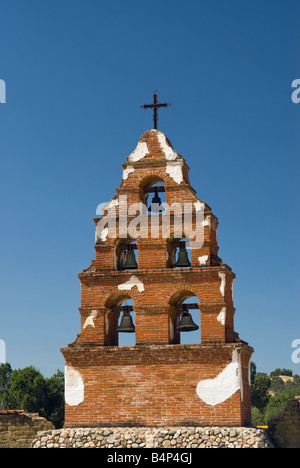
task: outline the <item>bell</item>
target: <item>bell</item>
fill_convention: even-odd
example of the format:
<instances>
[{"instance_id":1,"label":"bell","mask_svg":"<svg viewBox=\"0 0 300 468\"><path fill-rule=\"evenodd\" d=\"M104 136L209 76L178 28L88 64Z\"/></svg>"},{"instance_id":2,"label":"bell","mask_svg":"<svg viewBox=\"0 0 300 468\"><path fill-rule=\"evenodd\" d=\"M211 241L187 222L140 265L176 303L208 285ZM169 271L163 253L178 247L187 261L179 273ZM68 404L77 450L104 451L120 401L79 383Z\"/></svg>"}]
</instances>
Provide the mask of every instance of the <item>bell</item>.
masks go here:
<instances>
[{"instance_id":1,"label":"bell","mask_svg":"<svg viewBox=\"0 0 300 468\"><path fill-rule=\"evenodd\" d=\"M131 317L129 309L128 311L128 306L125 306L125 309L119 326L117 329L118 332L134 333L135 332L135 328L132 317Z\"/></svg>"},{"instance_id":2,"label":"bell","mask_svg":"<svg viewBox=\"0 0 300 468\"><path fill-rule=\"evenodd\" d=\"M177 261L174 266L177 267L190 267L191 265L191 264L188 258L187 252L185 246L185 242L180 242L180 249L178 253L178 257Z\"/></svg>"},{"instance_id":3,"label":"bell","mask_svg":"<svg viewBox=\"0 0 300 468\"><path fill-rule=\"evenodd\" d=\"M184 307L180 322L178 326L176 327L176 331L181 332L187 332L194 331L200 328L199 327L199 326L194 323L191 315L187 310L186 306L184 304Z\"/></svg>"},{"instance_id":4,"label":"bell","mask_svg":"<svg viewBox=\"0 0 300 468\"><path fill-rule=\"evenodd\" d=\"M151 204L149 208L149 212L157 213L161 213L163 211L161 205L161 200L158 194L157 188L155 188L155 194L152 200Z\"/></svg>"},{"instance_id":5,"label":"bell","mask_svg":"<svg viewBox=\"0 0 300 468\"><path fill-rule=\"evenodd\" d=\"M122 269L136 269L138 268L138 264L137 264L134 252L132 245L129 245L128 247L128 251L125 262L124 263L122 267Z\"/></svg>"}]
</instances>

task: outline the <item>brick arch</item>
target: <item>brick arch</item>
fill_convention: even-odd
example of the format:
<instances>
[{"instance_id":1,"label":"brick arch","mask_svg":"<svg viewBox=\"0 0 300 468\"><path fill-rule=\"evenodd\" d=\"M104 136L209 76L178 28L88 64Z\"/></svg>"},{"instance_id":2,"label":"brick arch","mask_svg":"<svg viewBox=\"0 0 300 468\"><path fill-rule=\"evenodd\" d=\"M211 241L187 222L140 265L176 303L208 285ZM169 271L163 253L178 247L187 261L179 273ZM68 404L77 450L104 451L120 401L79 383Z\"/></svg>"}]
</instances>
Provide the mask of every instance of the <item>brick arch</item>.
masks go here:
<instances>
[{"instance_id":1,"label":"brick arch","mask_svg":"<svg viewBox=\"0 0 300 468\"><path fill-rule=\"evenodd\" d=\"M204 304L204 297L202 293L197 287L195 288L191 286L187 285L176 285L178 286L174 287L166 297L166 302L170 305L174 305L177 303L183 302L185 300L189 297L195 296L198 297L199 301L200 304Z\"/></svg>"},{"instance_id":2,"label":"brick arch","mask_svg":"<svg viewBox=\"0 0 300 468\"><path fill-rule=\"evenodd\" d=\"M157 170L153 169L151 170L147 170L142 174L138 177L136 179L136 184L140 189L144 189L147 185L152 185L156 183L161 182L165 183L166 186L171 184L170 183L170 176L164 172L160 170Z\"/></svg>"},{"instance_id":3,"label":"brick arch","mask_svg":"<svg viewBox=\"0 0 300 468\"><path fill-rule=\"evenodd\" d=\"M138 241L140 240L141 236L137 236L136 238L132 238L127 232L127 237L125 238L117 237L113 240L114 258L114 268L117 272L121 270L120 265L122 258L121 259L122 251L122 247L125 245L136 242L138 246Z\"/></svg>"},{"instance_id":4,"label":"brick arch","mask_svg":"<svg viewBox=\"0 0 300 468\"><path fill-rule=\"evenodd\" d=\"M104 308L108 308L113 306L114 305L118 305L122 304L125 300L131 299L134 301L134 305L139 306L140 304L140 300L139 296L141 293L135 291L136 287L135 285L131 290L126 290L122 291L117 288L112 288L107 294L103 296L100 302L99 306Z\"/></svg>"},{"instance_id":5,"label":"brick arch","mask_svg":"<svg viewBox=\"0 0 300 468\"><path fill-rule=\"evenodd\" d=\"M152 186L154 184L161 182L166 184L166 180L163 180L167 177L163 177L161 173L160 172L156 173L152 173L155 171L150 171L148 172L152 172L147 175L142 175L138 180L138 182L139 188L143 189L148 186Z\"/></svg>"}]
</instances>

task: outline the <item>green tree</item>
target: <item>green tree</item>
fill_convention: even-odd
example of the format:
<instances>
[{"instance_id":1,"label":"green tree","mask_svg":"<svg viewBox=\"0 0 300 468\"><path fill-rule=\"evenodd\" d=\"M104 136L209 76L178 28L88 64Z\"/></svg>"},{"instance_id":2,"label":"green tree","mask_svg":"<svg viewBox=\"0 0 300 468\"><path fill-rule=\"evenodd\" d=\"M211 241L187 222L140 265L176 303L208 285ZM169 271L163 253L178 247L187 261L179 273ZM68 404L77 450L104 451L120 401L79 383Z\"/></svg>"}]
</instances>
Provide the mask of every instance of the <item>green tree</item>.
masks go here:
<instances>
[{"instance_id":1,"label":"green tree","mask_svg":"<svg viewBox=\"0 0 300 468\"><path fill-rule=\"evenodd\" d=\"M277 377L273 377L271 380L270 390L276 393L281 392L285 390L286 386L284 382L280 377L276 376Z\"/></svg>"},{"instance_id":2,"label":"green tree","mask_svg":"<svg viewBox=\"0 0 300 468\"><path fill-rule=\"evenodd\" d=\"M62 427L64 420L64 375L61 371L57 371L57 373L50 378L46 380L47 397L47 401L45 410L47 415L47 419L51 421L55 426L57 428Z\"/></svg>"},{"instance_id":3,"label":"green tree","mask_svg":"<svg viewBox=\"0 0 300 468\"><path fill-rule=\"evenodd\" d=\"M250 364L250 375L251 385L253 385L255 380L256 372L256 365L255 363L251 361Z\"/></svg>"},{"instance_id":4,"label":"green tree","mask_svg":"<svg viewBox=\"0 0 300 468\"><path fill-rule=\"evenodd\" d=\"M41 373L38 370L31 366L26 368L12 371L11 378L11 384L10 388L5 390L3 394L3 402L6 409L23 409L28 412L39 412L41 416L46 417L45 411L44 409L46 401L45 380Z\"/></svg>"},{"instance_id":5,"label":"green tree","mask_svg":"<svg viewBox=\"0 0 300 468\"><path fill-rule=\"evenodd\" d=\"M254 406L252 406L251 411L251 415L252 425L255 426L261 426L265 425L265 423L264 414L263 414Z\"/></svg>"},{"instance_id":6,"label":"green tree","mask_svg":"<svg viewBox=\"0 0 300 468\"><path fill-rule=\"evenodd\" d=\"M263 412L265 408L269 401L270 395L269 397L268 391L270 387L271 383L271 381L267 374L264 374L260 373L255 376L255 378L254 382L252 386L252 405L256 407L261 412Z\"/></svg>"},{"instance_id":7,"label":"green tree","mask_svg":"<svg viewBox=\"0 0 300 468\"><path fill-rule=\"evenodd\" d=\"M259 425L267 425L271 418L275 417L284 410L289 399L300 394L300 376L296 374L292 379L289 379L285 382L280 376L284 375L292 377L292 371L288 369L283 369L277 368L270 373L270 377L264 373L257 373L255 364L250 362L251 382L252 404L252 423L254 426Z\"/></svg>"},{"instance_id":8,"label":"green tree","mask_svg":"<svg viewBox=\"0 0 300 468\"><path fill-rule=\"evenodd\" d=\"M9 388L11 383L11 377L12 371L11 367L9 363L2 363L4 364L0 364L0 399L2 395L4 391L4 390Z\"/></svg>"},{"instance_id":9,"label":"green tree","mask_svg":"<svg viewBox=\"0 0 300 468\"><path fill-rule=\"evenodd\" d=\"M62 372L58 371L55 375L50 378L44 378L42 374L31 366L23 369L14 370L10 373L8 367L6 370L2 369L3 373L2 385L4 389L1 394L2 400L2 406L6 409L22 409L28 412L38 413L53 423L56 428L62 427L64 419L64 376ZM0 386L1 384L1 372L0 374Z\"/></svg>"},{"instance_id":10,"label":"green tree","mask_svg":"<svg viewBox=\"0 0 300 468\"><path fill-rule=\"evenodd\" d=\"M282 370L280 368L276 368L275 370L270 373L270 377L273 377L282 375Z\"/></svg>"},{"instance_id":11,"label":"green tree","mask_svg":"<svg viewBox=\"0 0 300 468\"><path fill-rule=\"evenodd\" d=\"M300 377L295 375L293 380L288 380L285 385L285 392L289 394L290 397L300 396Z\"/></svg>"},{"instance_id":12,"label":"green tree","mask_svg":"<svg viewBox=\"0 0 300 468\"><path fill-rule=\"evenodd\" d=\"M283 412L286 407L287 403L291 396L287 393L282 393L277 395L270 397L268 404L266 406L264 413L264 419L266 424L268 424L269 420L274 417Z\"/></svg>"}]
</instances>

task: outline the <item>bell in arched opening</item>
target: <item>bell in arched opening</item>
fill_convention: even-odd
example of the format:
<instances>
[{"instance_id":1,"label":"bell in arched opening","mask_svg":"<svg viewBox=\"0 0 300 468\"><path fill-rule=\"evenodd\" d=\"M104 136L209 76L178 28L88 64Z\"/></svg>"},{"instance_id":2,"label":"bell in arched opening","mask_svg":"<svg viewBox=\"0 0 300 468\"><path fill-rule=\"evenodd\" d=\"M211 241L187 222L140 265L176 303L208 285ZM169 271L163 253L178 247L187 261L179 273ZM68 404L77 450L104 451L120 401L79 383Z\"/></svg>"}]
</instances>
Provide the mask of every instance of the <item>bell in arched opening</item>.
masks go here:
<instances>
[{"instance_id":1,"label":"bell in arched opening","mask_svg":"<svg viewBox=\"0 0 300 468\"><path fill-rule=\"evenodd\" d=\"M162 204L161 199L158 195L158 189L159 188L155 187L155 191L154 196L148 210L150 214L151 213L162 213L164 209L163 208Z\"/></svg>"},{"instance_id":2,"label":"bell in arched opening","mask_svg":"<svg viewBox=\"0 0 300 468\"><path fill-rule=\"evenodd\" d=\"M136 260L134 250L133 245L129 244L125 261L122 267L122 269L138 269L138 264Z\"/></svg>"},{"instance_id":3,"label":"bell in arched opening","mask_svg":"<svg viewBox=\"0 0 300 468\"><path fill-rule=\"evenodd\" d=\"M130 314L131 307L129 306L124 306L124 310L119 327L117 329L118 332L130 333L134 333L135 331L135 326L133 322L133 320Z\"/></svg>"},{"instance_id":4,"label":"bell in arched opening","mask_svg":"<svg viewBox=\"0 0 300 468\"><path fill-rule=\"evenodd\" d=\"M190 267L191 265L191 263L190 263L184 241L181 241L180 244L177 261L174 266L177 267Z\"/></svg>"},{"instance_id":5,"label":"bell in arched opening","mask_svg":"<svg viewBox=\"0 0 300 468\"><path fill-rule=\"evenodd\" d=\"M179 325L176 327L176 331L181 332L187 332L194 331L199 329L199 326L194 323L191 315L188 311L186 304L183 304L183 311Z\"/></svg>"}]
</instances>

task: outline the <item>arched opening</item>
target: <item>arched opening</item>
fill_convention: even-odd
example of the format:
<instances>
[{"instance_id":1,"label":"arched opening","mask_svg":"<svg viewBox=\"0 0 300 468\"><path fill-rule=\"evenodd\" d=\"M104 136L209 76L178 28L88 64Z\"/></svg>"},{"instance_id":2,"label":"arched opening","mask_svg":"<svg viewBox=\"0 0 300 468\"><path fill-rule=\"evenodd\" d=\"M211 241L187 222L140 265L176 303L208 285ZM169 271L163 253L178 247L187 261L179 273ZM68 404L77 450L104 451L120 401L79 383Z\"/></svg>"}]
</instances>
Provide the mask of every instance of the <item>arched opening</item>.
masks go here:
<instances>
[{"instance_id":1,"label":"arched opening","mask_svg":"<svg viewBox=\"0 0 300 468\"><path fill-rule=\"evenodd\" d=\"M135 341L135 326L134 303L132 299L128 299L121 304L120 309L120 313L117 330L118 334L118 342L119 346L135 346L136 342Z\"/></svg>"},{"instance_id":2,"label":"arched opening","mask_svg":"<svg viewBox=\"0 0 300 468\"><path fill-rule=\"evenodd\" d=\"M166 199L165 184L163 180L159 177L154 175L148 177L143 180L140 186L142 190L142 194L141 195L143 204L146 206L149 214L155 214L162 213L166 211Z\"/></svg>"},{"instance_id":3,"label":"arched opening","mask_svg":"<svg viewBox=\"0 0 300 468\"><path fill-rule=\"evenodd\" d=\"M175 336L175 343L186 344L201 344L201 332L200 319L199 298L189 291L184 290L177 293L171 298L170 303L176 311L176 316L173 322L174 329L171 335Z\"/></svg>"},{"instance_id":4,"label":"arched opening","mask_svg":"<svg viewBox=\"0 0 300 468\"><path fill-rule=\"evenodd\" d=\"M138 254L137 241L130 239L122 239L117 241L115 247L114 260L115 270L133 270L138 269Z\"/></svg>"},{"instance_id":5,"label":"arched opening","mask_svg":"<svg viewBox=\"0 0 300 468\"><path fill-rule=\"evenodd\" d=\"M180 324L184 325L179 332L180 334L180 344L200 344L201 342L200 312L198 305L199 300L195 295L186 299L181 305L181 312L178 316L177 330L180 329Z\"/></svg>"},{"instance_id":6,"label":"arched opening","mask_svg":"<svg viewBox=\"0 0 300 468\"><path fill-rule=\"evenodd\" d=\"M134 302L127 293L123 294L113 294L105 303L106 310L105 319L105 345L110 346L135 346L135 327L134 306Z\"/></svg>"},{"instance_id":7,"label":"arched opening","mask_svg":"<svg viewBox=\"0 0 300 468\"><path fill-rule=\"evenodd\" d=\"M173 238L168 241L167 249L168 253L168 266L172 268L191 268L191 261L189 243L189 239L184 237L180 239L176 238Z\"/></svg>"},{"instance_id":8,"label":"arched opening","mask_svg":"<svg viewBox=\"0 0 300 468\"><path fill-rule=\"evenodd\" d=\"M151 214L157 214L162 213L166 211L166 195L165 191L164 184L163 182L159 182L147 188L148 194L149 194L148 199L148 213Z\"/></svg>"}]
</instances>

